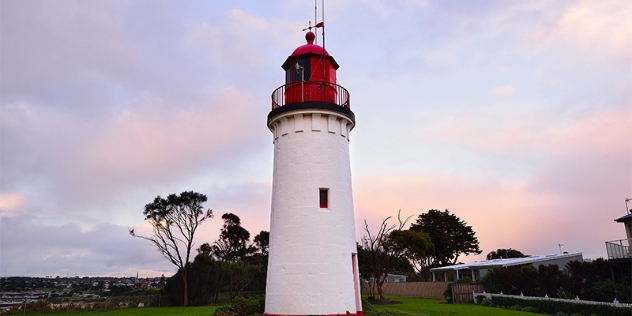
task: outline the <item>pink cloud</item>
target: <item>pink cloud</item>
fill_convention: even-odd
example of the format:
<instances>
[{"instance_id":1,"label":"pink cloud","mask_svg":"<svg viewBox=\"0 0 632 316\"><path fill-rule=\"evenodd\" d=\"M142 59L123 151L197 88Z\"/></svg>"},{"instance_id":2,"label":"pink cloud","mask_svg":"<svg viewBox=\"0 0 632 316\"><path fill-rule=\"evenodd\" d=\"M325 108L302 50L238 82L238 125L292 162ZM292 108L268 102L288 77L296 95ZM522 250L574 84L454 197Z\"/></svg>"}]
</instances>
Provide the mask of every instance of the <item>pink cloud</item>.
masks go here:
<instances>
[{"instance_id":1,"label":"pink cloud","mask_svg":"<svg viewBox=\"0 0 632 316\"><path fill-rule=\"evenodd\" d=\"M26 197L22 194L18 192L9 192L0 194L0 218L11 216L15 216L19 214L21 208L25 205L27 201Z\"/></svg>"},{"instance_id":2,"label":"pink cloud","mask_svg":"<svg viewBox=\"0 0 632 316\"><path fill-rule=\"evenodd\" d=\"M508 84L507 85L499 86L494 88L490 90L490 95L495 96L504 96L511 95L515 94L516 90L515 89L512 85Z\"/></svg>"},{"instance_id":3,"label":"pink cloud","mask_svg":"<svg viewBox=\"0 0 632 316\"><path fill-rule=\"evenodd\" d=\"M554 47L560 45L568 45L570 49L577 49L583 52L583 55L599 59L613 57L629 61L629 54L632 43L632 23L629 18L632 13L632 7L629 2L613 1L578 1L567 6L559 16L545 24L539 24L528 37L533 46Z\"/></svg>"},{"instance_id":4,"label":"pink cloud","mask_svg":"<svg viewBox=\"0 0 632 316\"><path fill-rule=\"evenodd\" d=\"M553 183L546 183L541 180L542 175L538 175L524 182L519 182L497 179L467 178L463 176L448 176L420 174L401 176L354 176L354 196L356 215L356 234L359 238L365 235L363 220L366 219L371 229L376 229L383 218L393 216L391 223L396 223L397 210L402 209L402 218L414 214L413 221L420 214L432 209L448 209L472 226L476 233L483 251L482 255L462 258L463 261L481 260L490 251L500 248L514 248L530 254L548 254L557 252L557 243L566 244L564 251L583 252L588 259L606 255L602 242L624 236L623 226L619 228L612 220L622 214L621 203L626 186L630 188L624 177L614 178L610 187L623 186L618 190L592 190L592 194L581 196L581 189L570 196L559 191L560 187ZM541 173L554 176L550 168ZM584 179L570 179L570 181L584 181ZM532 190L535 185L540 190ZM571 174L559 175L569 177Z\"/></svg>"},{"instance_id":5,"label":"pink cloud","mask_svg":"<svg viewBox=\"0 0 632 316\"><path fill-rule=\"evenodd\" d=\"M173 175L191 167L230 159L227 155L235 151L239 151L254 139L258 139L256 126L259 121L258 112L252 112L250 104L255 103L250 94L234 89L227 89L208 105L201 105L197 107L161 107L159 99L144 100L139 106L121 111L100 130L96 134L94 140L87 143L81 153L80 160L91 168L98 170L102 179L119 176L124 178L134 175L151 178L157 175Z\"/></svg>"},{"instance_id":6,"label":"pink cloud","mask_svg":"<svg viewBox=\"0 0 632 316\"><path fill-rule=\"evenodd\" d=\"M240 9L235 8L228 11L223 15L221 24L214 24L206 22L191 22L187 24L184 36L184 42L204 55L207 60L211 60L219 67L231 67L225 70L234 73L253 73L253 71L261 71L269 62L283 63L283 56L276 60L265 57L267 50L273 46L275 50L286 50L288 55L299 45L303 44L303 34L301 30L304 26L291 21L276 19L268 19L247 13ZM240 77L241 80L249 78Z\"/></svg>"},{"instance_id":7,"label":"pink cloud","mask_svg":"<svg viewBox=\"0 0 632 316\"><path fill-rule=\"evenodd\" d=\"M625 155L626 151L621 149L629 148L632 137L632 123L629 119L630 113L628 108L623 107L601 110L592 110L565 116L561 116L546 109L539 109L535 106L517 106L510 109L502 106L490 106L485 109L459 110L436 110L423 115L442 118L419 131L420 136L443 142L447 142L477 151L520 152L542 154L553 152L572 152L576 151L595 152L612 152L616 155Z\"/></svg>"}]
</instances>

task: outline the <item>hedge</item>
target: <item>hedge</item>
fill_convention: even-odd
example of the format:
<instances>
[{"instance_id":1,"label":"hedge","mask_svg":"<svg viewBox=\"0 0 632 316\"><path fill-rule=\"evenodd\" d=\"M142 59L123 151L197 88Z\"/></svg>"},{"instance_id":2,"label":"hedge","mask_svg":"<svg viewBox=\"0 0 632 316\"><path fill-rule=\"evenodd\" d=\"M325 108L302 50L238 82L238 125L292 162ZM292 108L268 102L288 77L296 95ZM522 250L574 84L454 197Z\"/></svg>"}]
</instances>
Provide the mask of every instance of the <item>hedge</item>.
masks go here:
<instances>
[{"instance_id":1,"label":"hedge","mask_svg":"<svg viewBox=\"0 0 632 316\"><path fill-rule=\"evenodd\" d=\"M630 308L624 307L616 307L608 305L598 305L568 302L553 300L538 300L522 299L513 297L491 296L491 303L499 307L508 308L515 305L525 306L531 306L543 313L550 314L554 314L558 312L563 312L568 314L579 313L583 315L596 314L600 315L625 316L630 316L632 311ZM483 298L487 298L483 295L477 296L477 301L481 302Z\"/></svg>"}]
</instances>

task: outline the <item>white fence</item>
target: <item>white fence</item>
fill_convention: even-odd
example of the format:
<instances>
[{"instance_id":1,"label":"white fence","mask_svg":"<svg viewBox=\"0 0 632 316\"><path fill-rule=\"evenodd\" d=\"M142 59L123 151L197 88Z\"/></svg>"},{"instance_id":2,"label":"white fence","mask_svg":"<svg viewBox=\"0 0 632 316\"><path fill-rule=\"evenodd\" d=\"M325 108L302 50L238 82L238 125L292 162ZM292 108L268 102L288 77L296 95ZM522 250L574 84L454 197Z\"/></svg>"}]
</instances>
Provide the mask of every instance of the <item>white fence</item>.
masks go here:
<instances>
[{"instance_id":1,"label":"white fence","mask_svg":"<svg viewBox=\"0 0 632 316\"><path fill-rule=\"evenodd\" d=\"M477 300L477 296L485 296L488 300L494 297L506 297L522 299L529 300L539 300L556 301L572 303L580 304L597 305L604 305L608 306L628 308L632 308L632 304L618 302L616 299L612 302L605 302L591 301L581 300L577 297L573 299L549 298L548 296L542 297L537 297L518 295L506 295L501 293L497 294L482 292L484 293L473 293L475 304L481 304Z\"/></svg>"}]
</instances>

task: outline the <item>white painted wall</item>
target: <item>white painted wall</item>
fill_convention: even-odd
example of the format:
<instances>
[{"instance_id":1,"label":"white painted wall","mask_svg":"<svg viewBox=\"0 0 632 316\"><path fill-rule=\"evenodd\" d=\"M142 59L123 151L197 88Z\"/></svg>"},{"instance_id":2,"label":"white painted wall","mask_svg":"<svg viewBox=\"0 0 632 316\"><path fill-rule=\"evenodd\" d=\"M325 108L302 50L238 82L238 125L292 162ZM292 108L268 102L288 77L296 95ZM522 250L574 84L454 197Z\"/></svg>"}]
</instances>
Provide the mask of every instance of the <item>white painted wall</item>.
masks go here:
<instances>
[{"instance_id":1,"label":"white painted wall","mask_svg":"<svg viewBox=\"0 0 632 316\"><path fill-rule=\"evenodd\" d=\"M353 123L341 113L317 110L299 110L283 114L272 119L269 126L273 134L275 147L269 257L265 310L267 314L321 314L343 314L347 311L354 313L362 309L356 305L352 257L356 250L348 135ZM319 188L329 188L329 208L321 209L319 203Z\"/></svg>"}]
</instances>

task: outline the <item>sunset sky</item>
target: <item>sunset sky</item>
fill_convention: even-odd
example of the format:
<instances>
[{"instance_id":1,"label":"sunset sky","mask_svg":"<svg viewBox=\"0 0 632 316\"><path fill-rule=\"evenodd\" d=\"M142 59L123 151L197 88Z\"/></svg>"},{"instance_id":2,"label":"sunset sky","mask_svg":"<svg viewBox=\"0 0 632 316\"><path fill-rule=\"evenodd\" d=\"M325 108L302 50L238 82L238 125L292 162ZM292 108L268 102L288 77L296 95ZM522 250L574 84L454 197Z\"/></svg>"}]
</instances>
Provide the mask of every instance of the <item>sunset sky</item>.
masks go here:
<instances>
[{"instance_id":1,"label":"sunset sky","mask_svg":"<svg viewBox=\"0 0 632 316\"><path fill-rule=\"evenodd\" d=\"M200 227L195 246L218 239L222 213L236 213L253 236L269 227L273 150L272 135L266 126L272 91L284 83L283 63L296 47L305 43L303 30L314 17L314 1L135 1L1 0L0 9L0 276L133 276L156 276L173 274L176 269L147 242L130 236L128 230L149 233L141 211L157 196L191 190L206 194L215 217ZM357 239L364 235L364 219L372 230L388 215L417 216L431 209L448 209L474 228L483 254L459 258L463 262L472 262L499 248L513 248L532 255L554 254L560 251L579 252L590 259L606 256L604 241L626 238L623 225L612 220L627 214L624 200L632 195L632 1L533 0L515 1L380 1L344 0L325 3L325 47L339 64L338 83L349 90L357 124L350 136L350 145Z\"/></svg>"}]
</instances>

